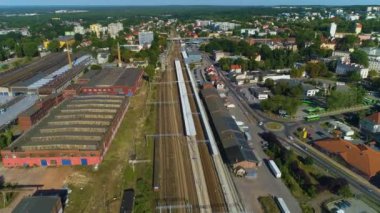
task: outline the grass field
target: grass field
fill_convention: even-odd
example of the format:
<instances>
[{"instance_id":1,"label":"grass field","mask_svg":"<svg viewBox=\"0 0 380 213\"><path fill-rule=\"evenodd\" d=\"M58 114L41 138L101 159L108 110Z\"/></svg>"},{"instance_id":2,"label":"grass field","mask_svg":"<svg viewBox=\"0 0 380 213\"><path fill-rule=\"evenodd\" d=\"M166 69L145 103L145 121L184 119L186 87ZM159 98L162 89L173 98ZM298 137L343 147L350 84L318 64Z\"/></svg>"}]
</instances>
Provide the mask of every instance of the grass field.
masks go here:
<instances>
[{"instance_id":1,"label":"grass field","mask_svg":"<svg viewBox=\"0 0 380 213\"><path fill-rule=\"evenodd\" d=\"M119 210L123 190L127 188L135 188L136 192L135 208L140 210L134 212L152 212L153 193L151 189L152 176L152 158L153 144L145 143L145 133L154 131L155 125L155 113L153 105L146 105L146 102L153 96L147 94L149 86L145 84L140 90L137 95L131 98L128 111L103 161L96 172L92 167L76 167L75 172L77 174L69 184L69 186L72 191L69 198L70 202L65 212L118 212ZM138 159L144 159L151 160L149 163L140 164L136 164L134 170L128 161L134 156Z\"/></svg>"},{"instance_id":2,"label":"grass field","mask_svg":"<svg viewBox=\"0 0 380 213\"><path fill-rule=\"evenodd\" d=\"M267 196L263 197L259 197L258 200L260 203L264 213L280 213L280 211L272 196Z\"/></svg>"},{"instance_id":3,"label":"grass field","mask_svg":"<svg viewBox=\"0 0 380 213\"><path fill-rule=\"evenodd\" d=\"M0 195L0 209L3 208L7 207L13 200L14 199L17 197L18 193L19 192L1 192Z\"/></svg>"}]
</instances>

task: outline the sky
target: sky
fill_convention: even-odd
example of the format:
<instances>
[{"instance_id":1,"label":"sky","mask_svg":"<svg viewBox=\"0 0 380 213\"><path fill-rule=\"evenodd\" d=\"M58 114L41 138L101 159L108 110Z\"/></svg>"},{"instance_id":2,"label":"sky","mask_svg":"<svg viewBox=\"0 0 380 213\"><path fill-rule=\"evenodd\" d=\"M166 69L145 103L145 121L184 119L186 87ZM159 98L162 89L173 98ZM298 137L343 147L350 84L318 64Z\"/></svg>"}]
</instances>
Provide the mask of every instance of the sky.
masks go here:
<instances>
[{"instance_id":1,"label":"sky","mask_svg":"<svg viewBox=\"0 0 380 213\"><path fill-rule=\"evenodd\" d=\"M267 5L300 5L298 4L307 5L371 5L369 4L376 5L376 4L380 5L380 0L313 0L247 0L146 0L142 1L130 0L0 0L0 5L4 6L37 5L39 6L54 5L250 5L254 6Z\"/></svg>"}]
</instances>

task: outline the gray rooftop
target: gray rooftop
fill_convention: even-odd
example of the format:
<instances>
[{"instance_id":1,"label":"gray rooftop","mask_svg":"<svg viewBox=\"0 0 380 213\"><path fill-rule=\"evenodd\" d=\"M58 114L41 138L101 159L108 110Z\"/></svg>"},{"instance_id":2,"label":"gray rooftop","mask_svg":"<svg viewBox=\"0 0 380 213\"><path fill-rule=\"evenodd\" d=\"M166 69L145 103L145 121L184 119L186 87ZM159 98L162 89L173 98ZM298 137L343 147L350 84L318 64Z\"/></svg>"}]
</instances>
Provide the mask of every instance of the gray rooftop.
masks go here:
<instances>
[{"instance_id":1,"label":"gray rooftop","mask_svg":"<svg viewBox=\"0 0 380 213\"><path fill-rule=\"evenodd\" d=\"M5 112L1 114L0 115L0 128L4 126L17 119L18 115L25 111L30 107L37 101L38 97L35 95L29 95L21 98L15 103L10 106L7 107Z\"/></svg>"},{"instance_id":2,"label":"gray rooftop","mask_svg":"<svg viewBox=\"0 0 380 213\"><path fill-rule=\"evenodd\" d=\"M30 197L27 197L21 200L20 202L15 208L12 212L13 213L48 213L55 212L56 209L55 209L59 202L61 202L61 201L60 197L56 196L34 196Z\"/></svg>"},{"instance_id":3,"label":"gray rooftop","mask_svg":"<svg viewBox=\"0 0 380 213\"><path fill-rule=\"evenodd\" d=\"M71 149L96 150L100 148L103 142L104 135L108 130L116 114L124 101L128 101L122 96L114 96L94 95L92 96L78 96L72 99L66 100L56 108L50 111L49 115L42 120L25 134L10 145L10 149L32 150Z\"/></svg>"},{"instance_id":4,"label":"gray rooftop","mask_svg":"<svg viewBox=\"0 0 380 213\"><path fill-rule=\"evenodd\" d=\"M122 86L134 86L138 79L142 74L143 71L137 68L107 68L100 71L91 71L87 73L82 77L80 78L84 79L88 79L90 80L86 86L93 87L99 87Z\"/></svg>"},{"instance_id":5,"label":"gray rooftop","mask_svg":"<svg viewBox=\"0 0 380 213\"><path fill-rule=\"evenodd\" d=\"M243 132L242 133L234 120L224 105L222 100L219 96L217 90L214 88L208 88L201 91L202 96L206 104L209 114L211 117L214 129L217 137L223 147L223 151L225 154L228 161L232 164L236 162L246 161L255 162L259 161L252 151L248 147L247 141Z\"/></svg>"}]
</instances>

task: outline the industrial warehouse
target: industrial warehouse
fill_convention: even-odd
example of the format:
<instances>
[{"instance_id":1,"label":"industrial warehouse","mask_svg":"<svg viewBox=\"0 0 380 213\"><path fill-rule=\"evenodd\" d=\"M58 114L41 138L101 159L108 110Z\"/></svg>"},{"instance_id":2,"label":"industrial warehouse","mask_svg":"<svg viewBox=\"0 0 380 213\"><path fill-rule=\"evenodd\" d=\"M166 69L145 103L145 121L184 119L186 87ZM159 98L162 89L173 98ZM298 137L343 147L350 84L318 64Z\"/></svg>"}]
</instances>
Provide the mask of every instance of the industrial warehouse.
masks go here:
<instances>
[{"instance_id":1,"label":"industrial warehouse","mask_svg":"<svg viewBox=\"0 0 380 213\"><path fill-rule=\"evenodd\" d=\"M142 82L143 70L136 68L107 68L102 70L95 70L87 73L78 79L78 83L83 84L81 88L81 94L99 94L122 95L126 95L131 96L135 93Z\"/></svg>"},{"instance_id":2,"label":"industrial warehouse","mask_svg":"<svg viewBox=\"0 0 380 213\"><path fill-rule=\"evenodd\" d=\"M254 168L260 163L259 161L252 151L252 150L247 147L247 140L244 135L240 130L237 125L235 121L225 107L223 101L220 97L216 89L212 87L213 88L209 88L201 90L201 94L207 108L209 117L212 122L213 129L217 138L219 142L220 149L223 154L226 161L229 164L234 168L240 167L246 169Z\"/></svg>"},{"instance_id":3,"label":"industrial warehouse","mask_svg":"<svg viewBox=\"0 0 380 213\"><path fill-rule=\"evenodd\" d=\"M101 162L128 108L128 97L124 96L98 95L92 95L90 96L77 96L71 99L66 100L55 109L53 109L47 117L43 119L35 126L9 146L9 147L1 151L4 167L34 166L82 165L95 165Z\"/></svg>"},{"instance_id":4,"label":"industrial warehouse","mask_svg":"<svg viewBox=\"0 0 380 213\"><path fill-rule=\"evenodd\" d=\"M2 161L4 167L60 166L65 165L96 165L100 163L108 149L115 134L128 108L129 97L135 94L142 83L143 70L135 68L107 68L99 70L90 70L86 69L93 61L92 56L85 54L76 54L71 62L71 56L67 54L69 60L65 60L66 54L56 54L52 53L29 65L3 73L0 82L0 127L4 129L14 124L18 125L23 134L7 147L1 150Z\"/></svg>"}]
</instances>

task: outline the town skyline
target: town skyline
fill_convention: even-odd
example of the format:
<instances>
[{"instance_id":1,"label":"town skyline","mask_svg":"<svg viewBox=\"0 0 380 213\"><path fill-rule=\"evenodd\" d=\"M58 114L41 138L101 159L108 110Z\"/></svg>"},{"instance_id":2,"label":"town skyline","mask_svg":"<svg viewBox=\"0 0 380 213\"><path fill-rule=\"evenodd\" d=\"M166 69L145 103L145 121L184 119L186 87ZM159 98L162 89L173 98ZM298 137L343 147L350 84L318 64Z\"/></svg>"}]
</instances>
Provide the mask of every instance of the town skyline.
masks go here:
<instances>
[{"instance_id":1,"label":"town skyline","mask_svg":"<svg viewBox=\"0 0 380 213\"><path fill-rule=\"evenodd\" d=\"M301 6L306 5L318 5L337 6L342 5L346 6L355 5L368 5L379 4L379 2L375 0L359 0L354 3L341 0L334 1L326 0L319 1L313 0L304 1L300 4L299 1L293 0L285 2L278 0L259 0L253 2L249 0L241 0L237 1L223 0L219 1L215 0L204 1L198 0L191 1L191 2L183 0L165 0L167 1L151 0L145 1L144 3L140 2L128 2L121 0L111 0L106 2L97 0L84 0L80 1L68 0L63 2L59 1L54 2L45 0L33 0L29 1L23 0L5 0L0 2L0 6L95 6L97 5L102 6L106 5L113 6L117 6L121 5L126 6L149 6L172 5L204 5L227 6L266 6L299 5Z\"/></svg>"}]
</instances>

